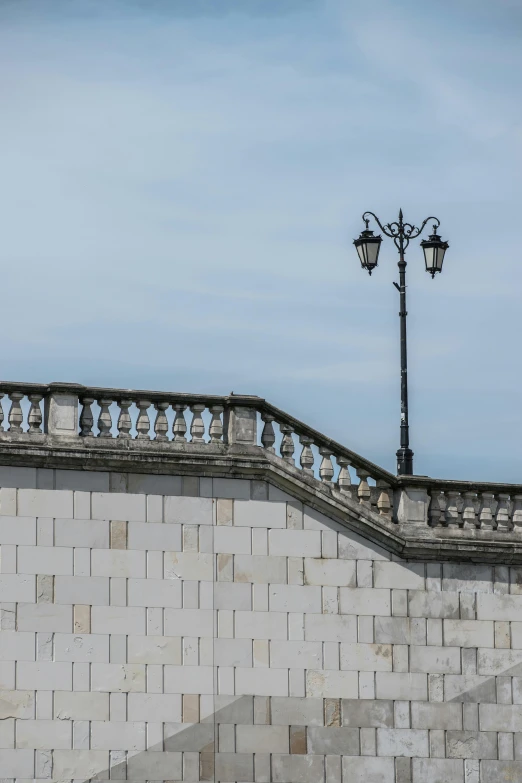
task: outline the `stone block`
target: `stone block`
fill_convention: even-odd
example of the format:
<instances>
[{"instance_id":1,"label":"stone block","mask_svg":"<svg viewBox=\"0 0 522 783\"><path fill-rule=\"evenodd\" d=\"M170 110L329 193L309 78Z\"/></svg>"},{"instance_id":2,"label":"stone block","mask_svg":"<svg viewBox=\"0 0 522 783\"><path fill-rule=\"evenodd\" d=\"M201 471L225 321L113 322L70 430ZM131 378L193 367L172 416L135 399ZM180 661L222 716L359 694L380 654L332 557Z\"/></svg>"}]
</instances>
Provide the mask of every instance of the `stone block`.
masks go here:
<instances>
[{"instance_id":1,"label":"stone block","mask_svg":"<svg viewBox=\"0 0 522 783\"><path fill-rule=\"evenodd\" d=\"M466 648L479 647L494 647L494 625L492 621L470 620L454 620L448 619L443 622L444 628L444 643L447 645L453 645Z\"/></svg>"},{"instance_id":2,"label":"stone block","mask_svg":"<svg viewBox=\"0 0 522 783\"><path fill-rule=\"evenodd\" d=\"M192 580L199 581L213 581L214 575L214 556L208 553L188 552L165 552L164 561L164 572L165 578L170 579Z\"/></svg>"},{"instance_id":3,"label":"stone block","mask_svg":"<svg viewBox=\"0 0 522 783\"><path fill-rule=\"evenodd\" d=\"M505 676L518 676L522 675L522 650L498 649L479 649L477 655L477 674L482 675Z\"/></svg>"},{"instance_id":4,"label":"stone block","mask_svg":"<svg viewBox=\"0 0 522 783\"><path fill-rule=\"evenodd\" d=\"M216 732L216 726L211 723L191 724L185 723L166 723L164 728L165 740L165 750L172 751L194 752L203 751L209 751L214 742L214 736ZM190 698L197 698L192 696Z\"/></svg>"},{"instance_id":5,"label":"stone block","mask_svg":"<svg viewBox=\"0 0 522 783\"><path fill-rule=\"evenodd\" d=\"M128 693L128 720L133 721L160 722L167 722L172 721L181 722L181 695L164 693L160 694L140 693Z\"/></svg>"},{"instance_id":6,"label":"stone block","mask_svg":"<svg viewBox=\"0 0 522 783\"><path fill-rule=\"evenodd\" d=\"M374 584L376 588L392 588L418 590L424 589L425 583L424 577L425 567L423 563L389 562L381 561L374 564Z\"/></svg>"},{"instance_id":7,"label":"stone block","mask_svg":"<svg viewBox=\"0 0 522 783\"><path fill-rule=\"evenodd\" d=\"M235 618L235 634L237 638L266 639L286 639L288 634L286 614L280 613L236 611Z\"/></svg>"},{"instance_id":8,"label":"stone block","mask_svg":"<svg viewBox=\"0 0 522 783\"><path fill-rule=\"evenodd\" d=\"M72 663L62 662L57 666L54 661L39 661L35 662L19 661L17 664L17 687L23 690L72 690Z\"/></svg>"},{"instance_id":9,"label":"stone block","mask_svg":"<svg viewBox=\"0 0 522 783\"><path fill-rule=\"evenodd\" d=\"M493 593L493 567L485 564L455 563L443 563L443 576L442 587L443 591L489 593Z\"/></svg>"},{"instance_id":10,"label":"stone block","mask_svg":"<svg viewBox=\"0 0 522 783\"><path fill-rule=\"evenodd\" d=\"M0 466L0 486L3 488L13 488L36 489L36 468L17 466L6 466Z\"/></svg>"},{"instance_id":11,"label":"stone block","mask_svg":"<svg viewBox=\"0 0 522 783\"><path fill-rule=\"evenodd\" d=\"M362 757L342 756L343 779L353 783L394 783L394 776L395 764L393 758Z\"/></svg>"},{"instance_id":12,"label":"stone block","mask_svg":"<svg viewBox=\"0 0 522 783\"><path fill-rule=\"evenodd\" d=\"M251 495L250 480L240 479L215 478L211 479L213 484L212 488L213 498L227 498L243 500L249 500Z\"/></svg>"},{"instance_id":13,"label":"stone block","mask_svg":"<svg viewBox=\"0 0 522 783\"><path fill-rule=\"evenodd\" d=\"M309 754L327 755L336 755L359 756L359 732L357 729L344 727L309 727L307 733L307 749Z\"/></svg>"},{"instance_id":14,"label":"stone block","mask_svg":"<svg viewBox=\"0 0 522 783\"><path fill-rule=\"evenodd\" d=\"M304 558L304 578L305 584L313 585L356 587L356 574L355 561L345 560L310 558Z\"/></svg>"},{"instance_id":15,"label":"stone block","mask_svg":"<svg viewBox=\"0 0 522 783\"><path fill-rule=\"evenodd\" d=\"M130 755L127 760L127 780L139 781L150 780L160 781L161 780L182 780L182 754L178 752L160 751L154 750L141 752L134 755Z\"/></svg>"},{"instance_id":16,"label":"stone block","mask_svg":"<svg viewBox=\"0 0 522 783\"><path fill-rule=\"evenodd\" d=\"M428 731L419 729L385 728L377 728L377 756L412 757L429 757Z\"/></svg>"},{"instance_id":17,"label":"stone block","mask_svg":"<svg viewBox=\"0 0 522 783\"><path fill-rule=\"evenodd\" d=\"M234 525L239 527L286 528L287 524L286 513L286 503L282 502L271 502L251 500L247 501L237 500L234 503Z\"/></svg>"},{"instance_id":18,"label":"stone block","mask_svg":"<svg viewBox=\"0 0 522 783\"><path fill-rule=\"evenodd\" d=\"M210 666L184 666L166 665L164 668L164 689L165 693L171 693L212 694L214 691L214 669Z\"/></svg>"},{"instance_id":19,"label":"stone block","mask_svg":"<svg viewBox=\"0 0 522 783\"><path fill-rule=\"evenodd\" d=\"M57 662L61 661L84 662L109 662L109 635L83 634L66 634L56 633L54 636L54 660Z\"/></svg>"},{"instance_id":20,"label":"stone block","mask_svg":"<svg viewBox=\"0 0 522 783\"><path fill-rule=\"evenodd\" d=\"M7 783L11 783L10 779L33 779L35 770L34 765L34 751L29 749L20 749L3 749L1 752L1 760L2 764L1 771L3 778Z\"/></svg>"},{"instance_id":21,"label":"stone block","mask_svg":"<svg viewBox=\"0 0 522 783\"><path fill-rule=\"evenodd\" d=\"M0 594L2 602L34 602L36 597L36 581L34 575L24 574L0 574Z\"/></svg>"},{"instance_id":22,"label":"stone block","mask_svg":"<svg viewBox=\"0 0 522 783\"><path fill-rule=\"evenodd\" d=\"M322 609L321 594L321 588L317 586L287 585L270 585L269 590L269 606L271 612L301 612L320 613Z\"/></svg>"},{"instance_id":23,"label":"stone block","mask_svg":"<svg viewBox=\"0 0 522 783\"><path fill-rule=\"evenodd\" d=\"M23 517L73 518L73 491L56 490L18 489L18 514Z\"/></svg>"},{"instance_id":24,"label":"stone block","mask_svg":"<svg viewBox=\"0 0 522 783\"><path fill-rule=\"evenodd\" d=\"M289 733L281 730L280 726L262 725L238 725L236 728L236 752L241 753L262 753L285 754L289 754Z\"/></svg>"},{"instance_id":25,"label":"stone block","mask_svg":"<svg viewBox=\"0 0 522 783\"><path fill-rule=\"evenodd\" d=\"M17 719L31 719L35 717L35 695L34 691L25 691L20 688L16 690L0 690L0 720Z\"/></svg>"},{"instance_id":26,"label":"stone block","mask_svg":"<svg viewBox=\"0 0 522 783\"><path fill-rule=\"evenodd\" d=\"M459 618L459 594L455 592L431 592L414 590L409 592L408 597L408 613L410 617L439 618Z\"/></svg>"},{"instance_id":27,"label":"stone block","mask_svg":"<svg viewBox=\"0 0 522 783\"><path fill-rule=\"evenodd\" d=\"M145 691L145 666L140 664L100 663L93 663L91 666L91 690L102 692L115 692L124 693Z\"/></svg>"},{"instance_id":28,"label":"stone block","mask_svg":"<svg viewBox=\"0 0 522 783\"><path fill-rule=\"evenodd\" d=\"M239 554L246 555L251 554L251 530L248 528L240 528L224 526L214 528L214 551L217 553Z\"/></svg>"},{"instance_id":29,"label":"stone block","mask_svg":"<svg viewBox=\"0 0 522 783\"><path fill-rule=\"evenodd\" d=\"M151 636L129 636L127 640L127 654L129 663L139 663L156 665L163 664L173 664L178 665L182 663L181 648L181 639L176 637L156 636Z\"/></svg>"},{"instance_id":30,"label":"stone block","mask_svg":"<svg viewBox=\"0 0 522 783\"><path fill-rule=\"evenodd\" d=\"M339 591L340 593L340 609L342 614L373 615L389 615L391 611L390 589L354 588L345 588L341 587Z\"/></svg>"},{"instance_id":31,"label":"stone block","mask_svg":"<svg viewBox=\"0 0 522 783\"><path fill-rule=\"evenodd\" d=\"M447 758L454 758L497 759L497 732L450 731L446 731L446 754Z\"/></svg>"},{"instance_id":32,"label":"stone block","mask_svg":"<svg viewBox=\"0 0 522 783\"><path fill-rule=\"evenodd\" d=\"M321 557L321 536L319 531L311 530L286 530L275 529L269 531L269 554L275 556L282 556Z\"/></svg>"},{"instance_id":33,"label":"stone block","mask_svg":"<svg viewBox=\"0 0 522 783\"><path fill-rule=\"evenodd\" d=\"M92 508L91 514L93 519L102 520L112 520L146 522L146 502L145 495L139 494L110 492L112 493L105 493L93 492L91 500Z\"/></svg>"},{"instance_id":34,"label":"stone block","mask_svg":"<svg viewBox=\"0 0 522 783\"><path fill-rule=\"evenodd\" d=\"M324 720L323 699L310 697L302 698L293 697L285 698L280 698L273 696L270 701L271 713L271 721L273 725L286 726L324 726Z\"/></svg>"},{"instance_id":35,"label":"stone block","mask_svg":"<svg viewBox=\"0 0 522 783\"><path fill-rule=\"evenodd\" d=\"M477 619L482 620L511 621L518 621L522 615L522 595L499 595L483 593L477 596Z\"/></svg>"},{"instance_id":36,"label":"stone block","mask_svg":"<svg viewBox=\"0 0 522 783\"><path fill-rule=\"evenodd\" d=\"M173 609L169 608L164 611L165 623L165 634L169 636L212 637L214 633L214 613L212 610L196 609Z\"/></svg>"},{"instance_id":37,"label":"stone block","mask_svg":"<svg viewBox=\"0 0 522 783\"><path fill-rule=\"evenodd\" d=\"M417 701L427 701L427 675L418 673L376 672L376 695L378 699L404 700Z\"/></svg>"},{"instance_id":38,"label":"stone block","mask_svg":"<svg viewBox=\"0 0 522 783\"><path fill-rule=\"evenodd\" d=\"M410 618L404 617L388 617L377 616L374 620L374 624L375 642L382 644L410 644L412 640L411 635Z\"/></svg>"},{"instance_id":39,"label":"stone block","mask_svg":"<svg viewBox=\"0 0 522 783\"><path fill-rule=\"evenodd\" d=\"M446 701L455 701L476 703L477 702L496 702L496 693L495 680L489 677L474 675L446 675L444 679L444 693Z\"/></svg>"},{"instance_id":40,"label":"stone block","mask_svg":"<svg viewBox=\"0 0 522 783\"><path fill-rule=\"evenodd\" d=\"M287 557L270 557L251 555L236 555L234 557L234 580L237 582L253 582L259 584L283 584L287 582Z\"/></svg>"},{"instance_id":41,"label":"stone block","mask_svg":"<svg viewBox=\"0 0 522 783\"><path fill-rule=\"evenodd\" d=\"M357 672L351 671L317 670L308 670L306 674L306 692L307 696L328 698L332 697L349 699L358 697L358 679Z\"/></svg>"},{"instance_id":42,"label":"stone block","mask_svg":"<svg viewBox=\"0 0 522 783\"><path fill-rule=\"evenodd\" d=\"M481 783L498 783L501 781L518 781L522 780L522 761L516 761L508 760L496 761L490 760L488 761L482 761L480 765L480 779Z\"/></svg>"},{"instance_id":43,"label":"stone block","mask_svg":"<svg viewBox=\"0 0 522 783\"><path fill-rule=\"evenodd\" d=\"M412 783L449 783L454 781L456 783L464 780L464 763L462 760L446 759L421 759L412 759Z\"/></svg>"},{"instance_id":44,"label":"stone block","mask_svg":"<svg viewBox=\"0 0 522 783\"><path fill-rule=\"evenodd\" d=\"M42 546L20 546L18 549L18 567L17 569L19 574L27 574L72 575L73 571L73 552L72 548L64 547Z\"/></svg>"},{"instance_id":45,"label":"stone block","mask_svg":"<svg viewBox=\"0 0 522 783\"><path fill-rule=\"evenodd\" d=\"M343 699L341 703L342 707L342 725L354 728L369 728L386 727L391 728L394 724L394 717L393 702L381 699L377 700L362 700L356 699Z\"/></svg>"},{"instance_id":46,"label":"stone block","mask_svg":"<svg viewBox=\"0 0 522 783\"><path fill-rule=\"evenodd\" d=\"M288 696L288 671L285 669L263 669L262 676L259 676L259 671L254 668L245 668L237 667L235 670L235 687L237 695L281 696Z\"/></svg>"},{"instance_id":47,"label":"stone block","mask_svg":"<svg viewBox=\"0 0 522 783\"><path fill-rule=\"evenodd\" d=\"M460 703L426 702L411 702L411 718L412 728L419 729L442 730L462 730L462 706Z\"/></svg>"},{"instance_id":48,"label":"stone block","mask_svg":"<svg viewBox=\"0 0 522 783\"><path fill-rule=\"evenodd\" d=\"M319 669L322 665L322 644L318 641L313 642L309 641L280 641L274 640L270 642L270 665L275 668Z\"/></svg>"},{"instance_id":49,"label":"stone block","mask_svg":"<svg viewBox=\"0 0 522 783\"><path fill-rule=\"evenodd\" d=\"M294 781L300 781L300 783L323 783L324 779L324 757L320 755L286 755L272 754L272 779L274 783L294 783Z\"/></svg>"},{"instance_id":50,"label":"stone block","mask_svg":"<svg viewBox=\"0 0 522 783\"><path fill-rule=\"evenodd\" d=\"M253 754L239 753L215 753L215 781L253 781Z\"/></svg>"},{"instance_id":51,"label":"stone block","mask_svg":"<svg viewBox=\"0 0 522 783\"><path fill-rule=\"evenodd\" d=\"M0 633L0 661L20 660L35 661L35 634L32 632L26 632L11 630L2 630Z\"/></svg>"},{"instance_id":52,"label":"stone block","mask_svg":"<svg viewBox=\"0 0 522 783\"><path fill-rule=\"evenodd\" d=\"M146 726L145 722L133 722L129 721L111 722L104 722L92 721L90 728L90 742L92 750L111 750L116 748L120 750L133 751L143 751L146 747Z\"/></svg>"},{"instance_id":53,"label":"stone block","mask_svg":"<svg viewBox=\"0 0 522 783\"><path fill-rule=\"evenodd\" d=\"M130 578L128 581L128 603L130 606L143 607L164 607L181 608L182 603L181 598L182 591L180 580L164 579L136 579Z\"/></svg>"},{"instance_id":54,"label":"stone block","mask_svg":"<svg viewBox=\"0 0 522 783\"><path fill-rule=\"evenodd\" d=\"M56 519L54 528L55 544L56 547L81 547L101 549L109 547L109 525L108 521L96 520L62 519Z\"/></svg>"},{"instance_id":55,"label":"stone block","mask_svg":"<svg viewBox=\"0 0 522 783\"><path fill-rule=\"evenodd\" d=\"M111 606L107 607L93 606L91 612L91 632L95 634L105 634L109 633L122 634L132 634L137 635L145 633L145 608L137 607L131 607Z\"/></svg>"},{"instance_id":56,"label":"stone block","mask_svg":"<svg viewBox=\"0 0 522 783\"><path fill-rule=\"evenodd\" d=\"M38 720L17 720L16 739L17 748L46 749L51 748L56 750L72 748L72 726L70 721Z\"/></svg>"},{"instance_id":57,"label":"stone block","mask_svg":"<svg viewBox=\"0 0 522 783\"><path fill-rule=\"evenodd\" d=\"M366 671L392 671L392 646L384 644L355 644L341 643L340 656L340 668L343 670Z\"/></svg>"},{"instance_id":58,"label":"stone block","mask_svg":"<svg viewBox=\"0 0 522 783\"><path fill-rule=\"evenodd\" d=\"M56 604L80 604L104 606L109 606L109 579L106 577L56 576L55 580L54 595Z\"/></svg>"},{"instance_id":59,"label":"stone block","mask_svg":"<svg viewBox=\"0 0 522 783\"><path fill-rule=\"evenodd\" d=\"M249 611L252 609L252 586L249 584L245 584L230 582L222 582L214 585L214 609L221 609L240 610Z\"/></svg>"},{"instance_id":60,"label":"stone block","mask_svg":"<svg viewBox=\"0 0 522 783\"><path fill-rule=\"evenodd\" d=\"M181 526L174 524L166 524L158 522L128 522L128 550L134 550L181 551Z\"/></svg>"},{"instance_id":61,"label":"stone block","mask_svg":"<svg viewBox=\"0 0 522 783\"><path fill-rule=\"evenodd\" d=\"M305 623L305 639L308 641L314 641L355 642L357 639L357 621L356 617L347 615L344 616L340 615L316 614L307 613L304 617Z\"/></svg>"},{"instance_id":62,"label":"stone block","mask_svg":"<svg viewBox=\"0 0 522 783\"><path fill-rule=\"evenodd\" d=\"M31 546L36 545L36 517L6 516L0 516L0 542L2 547L9 545L16 545Z\"/></svg>"},{"instance_id":63,"label":"stone block","mask_svg":"<svg viewBox=\"0 0 522 783\"><path fill-rule=\"evenodd\" d=\"M93 549L91 553L91 576L117 577L130 578L146 578L146 560L145 551L116 549Z\"/></svg>"},{"instance_id":64,"label":"stone block","mask_svg":"<svg viewBox=\"0 0 522 783\"><path fill-rule=\"evenodd\" d=\"M522 705L508 705L481 703L479 706L479 722L481 731L486 732L490 731L495 732L522 732Z\"/></svg>"},{"instance_id":65,"label":"stone block","mask_svg":"<svg viewBox=\"0 0 522 783\"><path fill-rule=\"evenodd\" d=\"M461 672L461 652L459 647L416 646L412 645L409 650L410 664L410 672L423 672L433 674L439 673L446 674L457 674Z\"/></svg>"}]
</instances>

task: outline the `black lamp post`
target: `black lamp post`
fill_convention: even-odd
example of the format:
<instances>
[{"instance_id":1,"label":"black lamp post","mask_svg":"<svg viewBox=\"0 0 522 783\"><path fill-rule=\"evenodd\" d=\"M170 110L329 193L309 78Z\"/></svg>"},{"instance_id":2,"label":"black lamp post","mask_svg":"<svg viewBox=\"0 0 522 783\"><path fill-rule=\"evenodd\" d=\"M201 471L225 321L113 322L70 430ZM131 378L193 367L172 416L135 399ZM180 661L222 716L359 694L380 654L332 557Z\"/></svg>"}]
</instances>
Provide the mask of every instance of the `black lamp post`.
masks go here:
<instances>
[{"instance_id":1,"label":"black lamp post","mask_svg":"<svg viewBox=\"0 0 522 783\"><path fill-rule=\"evenodd\" d=\"M354 242L363 268L371 274L377 264L382 237L374 235L373 231L369 230L369 220L368 216L372 216L385 235L393 239L399 254L399 268L400 284L394 283L400 294L400 313L401 371L401 415L400 448L397 452L397 475L413 475L413 452L409 447L407 361L406 300L406 269L405 252L411 239L418 237L424 229L428 221L434 220L433 231L429 238L420 243L424 253L426 270L433 278L437 272L441 272L445 253L449 245L436 233L441 223L437 218L431 217L425 219L420 228L403 221L403 214L401 208L398 221L383 225L373 212L365 212L362 217L367 227Z\"/></svg>"}]
</instances>

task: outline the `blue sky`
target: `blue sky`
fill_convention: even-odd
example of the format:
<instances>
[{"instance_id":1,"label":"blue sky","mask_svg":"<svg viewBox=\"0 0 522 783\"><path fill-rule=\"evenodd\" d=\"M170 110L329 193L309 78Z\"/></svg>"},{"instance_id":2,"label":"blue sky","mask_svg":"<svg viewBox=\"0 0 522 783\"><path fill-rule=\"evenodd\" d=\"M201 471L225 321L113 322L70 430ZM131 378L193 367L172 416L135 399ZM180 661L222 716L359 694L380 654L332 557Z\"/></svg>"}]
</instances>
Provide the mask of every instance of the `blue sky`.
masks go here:
<instances>
[{"instance_id":1,"label":"blue sky","mask_svg":"<svg viewBox=\"0 0 522 783\"><path fill-rule=\"evenodd\" d=\"M259 395L393 471L399 424L399 357L396 252L391 242L382 246L380 266L371 278L360 269L351 241L361 231L361 212L371 208L387 223L401 208L412 223L437 214L450 245L443 274L432 281L425 272L417 241L408 254L411 426L416 472L450 478L522 482L522 364L520 353L522 282L520 229L522 140L522 8L518 1L451 0L433 3L342 0L151 0L0 2L0 88L2 97L0 202L3 333L2 378L29 381L69 380L93 385Z\"/></svg>"}]
</instances>

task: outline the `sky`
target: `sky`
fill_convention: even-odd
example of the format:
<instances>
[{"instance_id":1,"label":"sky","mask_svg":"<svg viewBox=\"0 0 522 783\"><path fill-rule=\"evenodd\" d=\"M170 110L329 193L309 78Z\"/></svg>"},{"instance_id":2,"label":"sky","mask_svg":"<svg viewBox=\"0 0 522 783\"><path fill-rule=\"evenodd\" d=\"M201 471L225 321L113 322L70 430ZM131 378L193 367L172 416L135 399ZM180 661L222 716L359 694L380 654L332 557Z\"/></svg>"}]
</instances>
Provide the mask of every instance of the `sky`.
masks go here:
<instances>
[{"instance_id":1,"label":"sky","mask_svg":"<svg viewBox=\"0 0 522 783\"><path fill-rule=\"evenodd\" d=\"M360 267L352 242L362 228L361 213L372 209L385 223L396 219L400 207L412 224L436 214L449 247L442 274L433 280L425 273L418 239L408 249L408 322L411 443L416 473L444 478L522 483L522 257L520 236L522 147L522 7L517 0L440 0L430 3L406 0L93 0L0 0L0 268L2 272L2 379L32 382L69 381L91 385L219 394L254 393L393 472L400 424L399 334L396 251L390 240L383 243L378 267L370 278Z\"/></svg>"}]
</instances>

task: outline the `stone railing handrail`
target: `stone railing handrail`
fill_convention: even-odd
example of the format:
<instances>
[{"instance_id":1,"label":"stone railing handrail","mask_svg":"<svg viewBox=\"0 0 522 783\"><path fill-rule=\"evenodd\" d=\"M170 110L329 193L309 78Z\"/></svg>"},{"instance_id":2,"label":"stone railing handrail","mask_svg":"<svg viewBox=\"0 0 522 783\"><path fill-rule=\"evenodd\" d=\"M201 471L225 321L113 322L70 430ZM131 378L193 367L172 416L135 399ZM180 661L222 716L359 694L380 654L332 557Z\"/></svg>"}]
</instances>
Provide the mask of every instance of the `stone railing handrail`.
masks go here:
<instances>
[{"instance_id":1,"label":"stone railing handrail","mask_svg":"<svg viewBox=\"0 0 522 783\"><path fill-rule=\"evenodd\" d=\"M394 521L407 532L423 526L438 538L463 530L469 532L522 533L522 485L439 480L423 476L397 477L257 396L232 394L226 396L105 388L66 383L37 384L0 381L0 443L11 449L21 444L74 447L78 452L97 449L138 453L143 449L158 458L158 448L175 455L180 453L211 457L247 455L262 456L279 470L332 497L349 498L387 522ZM11 402L5 413L1 403L5 396ZM359 483L352 483L351 469L355 472Z\"/></svg>"}]
</instances>

